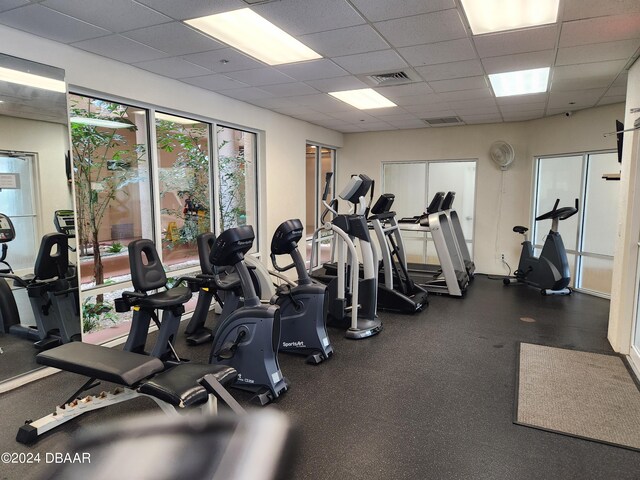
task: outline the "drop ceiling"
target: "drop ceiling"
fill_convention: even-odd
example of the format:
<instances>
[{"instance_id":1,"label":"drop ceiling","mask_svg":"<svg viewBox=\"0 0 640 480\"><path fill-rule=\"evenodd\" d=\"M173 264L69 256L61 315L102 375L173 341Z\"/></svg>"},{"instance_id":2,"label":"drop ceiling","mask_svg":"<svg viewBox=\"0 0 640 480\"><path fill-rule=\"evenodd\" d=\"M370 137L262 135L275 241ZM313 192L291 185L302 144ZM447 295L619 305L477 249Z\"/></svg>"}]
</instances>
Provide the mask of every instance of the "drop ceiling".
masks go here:
<instances>
[{"instance_id":1,"label":"drop ceiling","mask_svg":"<svg viewBox=\"0 0 640 480\"><path fill-rule=\"evenodd\" d=\"M0 23L236 99L338 131L349 132L428 128L423 119L456 116L465 124L520 121L624 101L628 69L640 52L640 0L561 0L557 24L474 37L458 0L273 0L269 1L217 0L42 0L0 0ZM270 67L186 26L181 20L247 7L250 2L251 8L325 57L320 60ZM551 66L550 91L542 94L495 98L488 82L487 74ZM329 96L326 92L371 87L367 75L403 71L409 74L411 83L374 88L399 106L363 112Z\"/></svg>"}]
</instances>

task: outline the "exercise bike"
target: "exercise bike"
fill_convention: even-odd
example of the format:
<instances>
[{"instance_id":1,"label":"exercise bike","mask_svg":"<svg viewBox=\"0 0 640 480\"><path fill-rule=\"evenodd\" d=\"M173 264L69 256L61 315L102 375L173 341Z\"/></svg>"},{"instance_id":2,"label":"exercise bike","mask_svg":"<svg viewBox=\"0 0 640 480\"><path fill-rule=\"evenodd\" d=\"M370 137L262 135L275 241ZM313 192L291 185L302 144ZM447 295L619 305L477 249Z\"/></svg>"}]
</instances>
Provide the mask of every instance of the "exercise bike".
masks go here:
<instances>
[{"instance_id":1,"label":"exercise bike","mask_svg":"<svg viewBox=\"0 0 640 480\"><path fill-rule=\"evenodd\" d=\"M557 208L561 199L557 199L552 210L536 217L536 221L551 219L553 224L546 238L539 258L534 256L533 246L526 234L528 228L521 226L513 226L513 231L524 236L518 268L515 272L515 277L502 279L505 285L521 282L541 289L541 295L570 295L572 290L568 286L571 280L570 270L564 245L561 236L558 231L559 221L568 219L578 212L578 199L575 200L575 207L567 207Z\"/></svg>"}]
</instances>

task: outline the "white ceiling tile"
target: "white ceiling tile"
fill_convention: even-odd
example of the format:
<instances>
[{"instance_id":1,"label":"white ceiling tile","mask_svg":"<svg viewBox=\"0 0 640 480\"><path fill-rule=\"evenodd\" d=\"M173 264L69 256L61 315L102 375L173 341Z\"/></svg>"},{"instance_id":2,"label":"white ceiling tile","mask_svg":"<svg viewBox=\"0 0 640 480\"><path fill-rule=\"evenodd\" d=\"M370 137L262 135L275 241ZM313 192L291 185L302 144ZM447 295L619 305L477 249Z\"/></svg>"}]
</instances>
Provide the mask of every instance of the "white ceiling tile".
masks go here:
<instances>
[{"instance_id":1,"label":"white ceiling tile","mask_svg":"<svg viewBox=\"0 0 640 480\"><path fill-rule=\"evenodd\" d=\"M284 97L313 94L318 92L313 88L305 83L298 82L294 83L289 83L273 85L265 85L260 88L276 96Z\"/></svg>"},{"instance_id":2,"label":"white ceiling tile","mask_svg":"<svg viewBox=\"0 0 640 480\"><path fill-rule=\"evenodd\" d=\"M72 46L94 53L126 63L134 63L166 57L166 53L160 51L134 41L120 35L111 35L103 37L72 43Z\"/></svg>"},{"instance_id":3,"label":"white ceiling tile","mask_svg":"<svg viewBox=\"0 0 640 480\"><path fill-rule=\"evenodd\" d=\"M228 48L227 46L216 41L212 38L202 34L181 22L174 22L170 23L129 31L122 35L172 55L182 55L209 51L217 49Z\"/></svg>"},{"instance_id":4,"label":"white ceiling tile","mask_svg":"<svg viewBox=\"0 0 640 480\"><path fill-rule=\"evenodd\" d=\"M188 78L182 80L183 82L209 90L215 91L236 89L248 86L240 82L232 79L221 74L213 74L204 76Z\"/></svg>"},{"instance_id":5,"label":"white ceiling tile","mask_svg":"<svg viewBox=\"0 0 640 480\"><path fill-rule=\"evenodd\" d=\"M40 4L57 11L109 30L116 33L120 33L129 30L170 22L171 18L131 0L46 0Z\"/></svg>"},{"instance_id":6,"label":"white ceiling tile","mask_svg":"<svg viewBox=\"0 0 640 480\"><path fill-rule=\"evenodd\" d=\"M456 40L448 41L426 45L421 45L401 48L397 51L413 66L430 65L475 59L477 58L474 48L469 39L465 38Z\"/></svg>"},{"instance_id":7,"label":"white ceiling tile","mask_svg":"<svg viewBox=\"0 0 640 480\"><path fill-rule=\"evenodd\" d=\"M539 111L542 110L543 112L546 106L546 101L541 102L525 103L510 104L504 105L499 105L500 110L503 114L507 113L511 114L521 112Z\"/></svg>"},{"instance_id":8,"label":"white ceiling tile","mask_svg":"<svg viewBox=\"0 0 640 480\"><path fill-rule=\"evenodd\" d=\"M269 98L255 99L252 103L261 107L269 109L278 108L287 106L292 107L296 105L296 103L292 102L290 98L273 97Z\"/></svg>"},{"instance_id":9,"label":"white ceiling tile","mask_svg":"<svg viewBox=\"0 0 640 480\"><path fill-rule=\"evenodd\" d=\"M640 38L640 14L625 15L591 18L583 20L579 20L563 23L562 28L559 45L561 47L566 47L623 40Z\"/></svg>"},{"instance_id":10,"label":"white ceiling tile","mask_svg":"<svg viewBox=\"0 0 640 480\"><path fill-rule=\"evenodd\" d=\"M624 70L626 71L621 72L613 83L612 86L622 86L626 87L627 86L628 76L628 71Z\"/></svg>"},{"instance_id":11,"label":"white ceiling tile","mask_svg":"<svg viewBox=\"0 0 640 480\"><path fill-rule=\"evenodd\" d=\"M241 0L190 0L186 1L166 0L135 0L175 19L180 20L189 19L247 7L247 4Z\"/></svg>"},{"instance_id":12,"label":"white ceiling tile","mask_svg":"<svg viewBox=\"0 0 640 480\"><path fill-rule=\"evenodd\" d=\"M253 69L227 73L227 76L235 79L252 86L260 86L295 82L296 80L280 72L272 67L262 67L264 68Z\"/></svg>"},{"instance_id":13,"label":"white ceiling tile","mask_svg":"<svg viewBox=\"0 0 640 480\"><path fill-rule=\"evenodd\" d=\"M439 106L445 106L441 109L445 109L448 108L446 103L436 94L430 94L426 95L416 95L397 97L393 98L394 103L400 106L429 105L436 107Z\"/></svg>"},{"instance_id":14,"label":"white ceiling tile","mask_svg":"<svg viewBox=\"0 0 640 480\"><path fill-rule=\"evenodd\" d=\"M408 106L403 108L413 114L414 114L420 118L439 118L449 116L456 116L455 112L451 109L447 108L443 109L433 109L426 105L416 105L414 106Z\"/></svg>"},{"instance_id":15,"label":"white ceiling tile","mask_svg":"<svg viewBox=\"0 0 640 480\"><path fill-rule=\"evenodd\" d=\"M546 104L548 93L544 92L546 93L542 93L523 95L519 95L503 97L496 98L496 102L501 106L514 105L526 104L541 103Z\"/></svg>"},{"instance_id":16,"label":"white ceiling tile","mask_svg":"<svg viewBox=\"0 0 640 480\"><path fill-rule=\"evenodd\" d=\"M252 87L245 87L239 88L223 89L220 93L226 96L251 103L263 100L272 98L271 94L265 91L258 88Z\"/></svg>"},{"instance_id":17,"label":"white ceiling tile","mask_svg":"<svg viewBox=\"0 0 640 480\"><path fill-rule=\"evenodd\" d=\"M297 118L301 119L305 121L313 122L322 121L336 121L332 117L326 114L314 111L310 109L307 109L307 113L302 113L294 115Z\"/></svg>"},{"instance_id":18,"label":"white ceiling tile","mask_svg":"<svg viewBox=\"0 0 640 480\"><path fill-rule=\"evenodd\" d=\"M364 111L357 109L353 108L348 111L344 111L333 115L334 117L344 121L365 123L368 122L377 122L378 120Z\"/></svg>"},{"instance_id":19,"label":"white ceiling tile","mask_svg":"<svg viewBox=\"0 0 640 480\"><path fill-rule=\"evenodd\" d=\"M29 0L0 0L0 12L12 9L21 6L26 5L30 3Z\"/></svg>"},{"instance_id":20,"label":"white ceiling tile","mask_svg":"<svg viewBox=\"0 0 640 480\"><path fill-rule=\"evenodd\" d=\"M354 111L357 109L327 94L317 94L311 95L296 96L288 99L293 103L308 106L314 110L323 113L327 113L331 114L335 112Z\"/></svg>"},{"instance_id":21,"label":"white ceiling tile","mask_svg":"<svg viewBox=\"0 0 640 480\"><path fill-rule=\"evenodd\" d=\"M331 57L349 55L388 49L389 45L370 25L359 25L356 26L305 35L297 38L304 44L318 53L326 57Z\"/></svg>"},{"instance_id":22,"label":"white ceiling tile","mask_svg":"<svg viewBox=\"0 0 640 480\"><path fill-rule=\"evenodd\" d=\"M488 87L487 81L485 76L475 76L471 77L445 80L428 82L435 93L464 90L479 89Z\"/></svg>"},{"instance_id":23,"label":"white ceiling tile","mask_svg":"<svg viewBox=\"0 0 640 480\"><path fill-rule=\"evenodd\" d=\"M456 9L450 9L437 12L395 19L376 23L374 25L387 40L395 47L402 47L447 41L466 37L467 33L461 20L460 15Z\"/></svg>"},{"instance_id":24,"label":"white ceiling tile","mask_svg":"<svg viewBox=\"0 0 640 480\"><path fill-rule=\"evenodd\" d=\"M626 96L627 91L627 87L625 86L611 86L606 92L605 96Z\"/></svg>"},{"instance_id":25,"label":"white ceiling tile","mask_svg":"<svg viewBox=\"0 0 640 480\"><path fill-rule=\"evenodd\" d=\"M452 100L448 102L450 109L454 110L454 111L466 109L498 108L494 97L489 98L480 98L464 100Z\"/></svg>"},{"instance_id":26,"label":"white ceiling tile","mask_svg":"<svg viewBox=\"0 0 640 480\"><path fill-rule=\"evenodd\" d=\"M376 87L375 90L385 97L393 99L394 98L419 95L428 95L433 93L433 90L424 82L410 83L412 84L382 87Z\"/></svg>"},{"instance_id":27,"label":"white ceiling tile","mask_svg":"<svg viewBox=\"0 0 640 480\"><path fill-rule=\"evenodd\" d=\"M46 38L63 43L71 43L92 38L108 35L110 31L84 22L36 4L31 4L1 13L0 14L0 23Z\"/></svg>"},{"instance_id":28,"label":"white ceiling tile","mask_svg":"<svg viewBox=\"0 0 640 480\"><path fill-rule=\"evenodd\" d=\"M418 119L413 120L399 121L389 121L388 123L393 126L399 129L411 129L428 128L428 126L422 121Z\"/></svg>"},{"instance_id":29,"label":"white ceiling tile","mask_svg":"<svg viewBox=\"0 0 640 480\"><path fill-rule=\"evenodd\" d=\"M552 66L554 61L555 50L548 50L546 51L534 52L486 58L481 60L487 74L500 73L514 71L525 70Z\"/></svg>"},{"instance_id":30,"label":"white ceiling tile","mask_svg":"<svg viewBox=\"0 0 640 480\"><path fill-rule=\"evenodd\" d=\"M348 121L333 117L328 118L330 119L320 120L316 121L317 124L331 128L337 127L341 127L352 126L356 128L360 131L364 131L362 126L353 122Z\"/></svg>"},{"instance_id":31,"label":"white ceiling tile","mask_svg":"<svg viewBox=\"0 0 640 480\"><path fill-rule=\"evenodd\" d=\"M397 130L397 128L385 122L377 122L373 123L369 123L364 125L365 131L384 131Z\"/></svg>"},{"instance_id":32,"label":"white ceiling tile","mask_svg":"<svg viewBox=\"0 0 640 480\"><path fill-rule=\"evenodd\" d=\"M277 69L283 73L299 81L303 81L339 77L349 75L346 71L328 59L319 59L310 61L278 66Z\"/></svg>"},{"instance_id":33,"label":"white ceiling tile","mask_svg":"<svg viewBox=\"0 0 640 480\"><path fill-rule=\"evenodd\" d=\"M461 118L466 124L470 125L474 124L497 123L501 123L503 118L499 115L485 115L479 114L481 115L466 115Z\"/></svg>"},{"instance_id":34,"label":"white ceiling tile","mask_svg":"<svg viewBox=\"0 0 640 480\"><path fill-rule=\"evenodd\" d=\"M524 121L536 119L544 117L544 109L541 110L530 111L518 112L503 112L502 116L505 121Z\"/></svg>"},{"instance_id":35,"label":"white ceiling tile","mask_svg":"<svg viewBox=\"0 0 640 480\"><path fill-rule=\"evenodd\" d=\"M177 57L172 57L170 58L163 58L134 64L134 66L150 71L157 74L177 79L204 75L212 73L210 71L200 66L191 63Z\"/></svg>"},{"instance_id":36,"label":"white ceiling tile","mask_svg":"<svg viewBox=\"0 0 640 480\"><path fill-rule=\"evenodd\" d=\"M500 116L500 111L496 106L492 107L475 107L461 106L457 106L453 108L457 115L461 116L476 115L483 115Z\"/></svg>"},{"instance_id":37,"label":"white ceiling tile","mask_svg":"<svg viewBox=\"0 0 640 480\"><path fill-rule=\"evenodd\" d=\"M569 120L570 119L566 117L565 112L570 111L574 112L585 108L590 108L588 107L575 107L571 109L561 108L553 108L547 109L546 114L545 116L549 117L547 116L561 115L567 119L568 122Z\"/></svg>"},{"instance_id":38,"label":"white ceiling tile","mask_svg":"<svg viewBox=\"0 0 640 480\"><path fill-rule=\"evenodd\" d=\"M635 13L640 13L640 3L636 0L609 0L605 1L599 0L563 0L564 9L561 19L565 21L588 18L613 15Z\"/></svg>"},{"instance_id":39,"label":"white ceiling tile","mask_svg":"<svg viewBox=\"0 0 640 480\"><path fill-rule=\"evenodd\" d=\"M405 116L409 114L404 111L401 107L397 106L390 107L381 108L373 109L366 109L366 113L382 121L387 121L387 116L392 116L401 115Z\"/></svg>"},{"instance_id":40,"label":"white ceiling tile","mask_svg":"<svg viewBox=\"0 0 640 480\"><path fill-rule=\"evenodd\" d=\"M429 13L437 11L455 8L455 4L454 0L403 0L398 2L394 2L387 0L351 0L354 5L369 21L374 22L391 19Z\"/></svg>"},{"instance_id":41,"label":"white ceiling tile","mask_svg":"<svg viewBox=\"0 0 640 480\"><path fill-rule=\"evenodd\" d=\"M335 57L331 59L352 74L357 74L378 73L387 71L403 69L409 65L393 50L383 50L374 52L352 55Z\"/></svg>"},{"instance_id":42,"label":"white ceiling tile","mask_svg":"<svg viewBox=\"0 0 640 480\"><path fill-rule=\"evenodd\" d=\"M556 44L558 25L545 26L505 32L476 36L473 39L477 49L478 53L481 58L488 57L499 56L545 50L554 49Z\"/></svg>"},{"instance_id":43,"label":"white ceiling tile","mask_svg":"<svg viewBox=\"0 0 640 480\"><path fill-rule=\"evenodd\" d=\"M287 115L296 117L300 115L308 115L314 112L316 116L322 116L326 117L324 120L332 118L327 115L319 113L320 112L315 112L308 107L304 106L295 106L291 107L274 108L273 111ZM322 118L317 119L322 121Z\"/></svg>"},{"instance_id":44,"label":"white ceiling tile","mask_svg":"<svg viewBox=\"0 0 640 480\"><path fill-rule=\"evenodd\" d=\"M611 96L607 95L603 97L602 97L599 102L598 101L597 105L606 105L620 103L625 103L626 101L626 95L619 96L615 95Z\"/></svg>"},{"instance_id":45,"label":"white ceiling tile","mask_svg":"<svg viewBox=\"0 0 640 480\"><path fill-rule=\"evenodd\" d=\"M467 60L465 61L448 63L436 65L417 67L416 70L427 82L452 79L457 78L469 77L483 74L483 68L481 62L478 60Z\"/></svg>"},{"instance_id":46,"label":"white ceiling tile","mask_svg":"<svg viewBox=\"0 0 640 480\"><path fill-rule=\"evenodd\" d=\"M614 60L625 59L629 59L636 51L640 46L640 41L636 40L621 40L623 41L610 42L569 47L559 48L556 60L555 65L566 65Z\"/></svg>"},{"instance_id":47,"label":"white ceiling tile","mask_svg":"<svg viewBox=\"0 0 640 480\"><path fill-rule=\"evenodd\" d=\"M354 76L345 76L343 77L338 77L326 79L311 80L304 82L322 92L330 92L365 88L369 86Z\"/></svg>"},{"instance_id":48,"label":"white ceiling tile","mask_svg":"<svg viewBox=\"0 0 640 480\"><path fill-rule=\"evenodd\" d=\"M605 88L598 88L594 89L578 90L570 92L551 92L549 97L548 108L549 109L563 108L567 110L570 110L581 107L589 107L595 105L596 103L605 92Z\"/></svg>"},{"instance_id":49,"label":"white ceiling tile","mask_svg":"<svg viewBox=\"0 0 640 480\"><path fill-rule=\"evenodd\" d=\"M231 48L225 48L210 51L186 55L182 57L186 60L204 67L216 73L222 73L264 67L263 63L253 59Z\"/></svg>"},{"instance_id":50,"label":"white ceiling tile","mask_svg":"<svg viewBox=\"0 0 640 480\"><path fill-rule=\"evenodd\" d=\"M314 0L310 2L297 0L279 0L279 1L253 6L252 10L266 18L279 27L294 36L364 24L364 20L345 0Z\"/></svg>"},{"instance_id":51,"label":"white ceiling tile","mask_svg":"<svg viewBox=\"0 0 640 480\"><path fill-rule=\"evenodd\" d=\"M445 92L437 94L441 101L453 102L462 100L467 101L477 101L475 100L491 101L495 102L495 99L490 89L488 88L482 88L484 89L466 90L459 91L453 92Z\"/></svg>"},{"instance_id":52,"label":"white ceiling tile","mask_svg":"<svg viewBox=\"0 0 640 480\"><path fill-rule=\"evenodd\" d=\"M602 87L608 87L614 80L626 63L624 60L613 61L554 67L552 71L551 88L551 92L574 90Z\"/></svg>"},{"instance_id":53,"label":"white ceiling tile","mask_svg":"<svg viewBox=\"0 0 640 480\"><path fill-rule=\"evenodd\" d=\"M412 120L416 120L416 115L411 113L406 112L405 113L403 109L397 108L391 109L377 109L373 115L378 118L386 122L396 122ZM386 112L383 110L393 110L390 112Z\"/></svg>"}]
</instances>

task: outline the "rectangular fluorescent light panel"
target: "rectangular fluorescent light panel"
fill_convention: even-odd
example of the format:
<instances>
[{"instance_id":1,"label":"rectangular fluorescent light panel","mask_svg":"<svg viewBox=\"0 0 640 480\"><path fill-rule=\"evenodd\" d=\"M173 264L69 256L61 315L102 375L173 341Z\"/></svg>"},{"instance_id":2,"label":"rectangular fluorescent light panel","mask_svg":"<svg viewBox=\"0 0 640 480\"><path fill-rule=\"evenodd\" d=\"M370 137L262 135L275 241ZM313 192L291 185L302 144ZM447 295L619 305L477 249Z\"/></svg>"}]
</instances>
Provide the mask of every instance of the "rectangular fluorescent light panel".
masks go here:
<instances>
[{"instance_id":1,"label":"rectangular fluorescent light panel","mask_svg":"<svg viewBox=\"0 0 640 480\"><path fill-rule=\"evenodd\" d=\"M360 89L344 91L329 92L330 95L361 110L398 106L374 90L369 88L364 89Z\"/></svg>"},{"instance_id":2,"label":"rectangular fluorescent light panel","mask_svg":"<svg viewBox=\"0 0 640 480\"><path fill-rule=\"evenodd\" d=\"M497 32L553 23L557 21L559 5L559 0L461 0L464 9L472 31L474 35Z\"/></svg>"},{"instance_id":3,"label":"rectangular fluorescent light panel","mask_svg":"<svg viewBox=\"0 0 640 480\"><path fill-rule=\"evenodd\" d=\"M42 76L1 67L0 68L0 81L18 84L62 93L66 93L66 86L64 81L54 79Z\"/></svg>"},{"instance_id":4,"label":"rectangular fluorescent light panel","mask_svg":"<svg viewBox=\"0 0 640 480\"><path fill-rule=\"evenodd\" d=\"M538 93L547 91L548 82L550 67L527 70L488 75L496 97L500 97Z\"/></svg>"},{"instance_id":5,"label":"rectangular fluorescent light panel","mask_svg":"<svg viewBox=\"0 0 640 480\"><path fill-rule=\"evenodd\" d=\"M278 65L322 58L320 55L249 8L245 8L184 21L185 23L269 65Z\"/></svg>"}]
</instances>

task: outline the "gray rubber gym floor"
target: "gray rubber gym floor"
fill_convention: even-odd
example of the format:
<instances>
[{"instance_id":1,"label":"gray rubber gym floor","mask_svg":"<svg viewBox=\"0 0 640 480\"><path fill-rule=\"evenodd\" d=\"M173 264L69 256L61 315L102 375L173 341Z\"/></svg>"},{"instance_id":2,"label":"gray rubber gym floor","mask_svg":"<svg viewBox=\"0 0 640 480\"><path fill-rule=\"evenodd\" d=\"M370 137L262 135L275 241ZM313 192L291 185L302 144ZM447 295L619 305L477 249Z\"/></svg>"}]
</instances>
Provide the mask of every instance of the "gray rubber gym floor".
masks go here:
<instances>
[{"instance_id":1,"label":"gray rubber gym floor","mask_svg":"<svg viewBox=\"0 0 640 480\"><path fill-rule=\"evenodd\" d=\"M329 330L337 354L322 366L306 366L301 357L281 356L281 367L291 384L291 390L271 407L288 413L299 428L297 455L292 460L291 478L300 479L573 479L636 479L640 477L640 453L512 424L514 399L517 341L599 351L611 351L605 336L609 301L579 294L568 297L542 297L536 290L521 286L503 287L502 283L478 276L463 299L432 296L428 310L414 317L381 313L385 328L378 337L356 342L344 339L339 330ZM80 377L62 373L0 396L1 428L0 452L61 452L77 428L155 408L151 400L141 399L87 415L46 436L33 448L14 443L15 432L24 419L40 417L80 385ZM1 465L0 479L35 479L44 466ZM180 341L178 350L194 360L206 359L209 347L189 348ZM127 478L125 466L121 472L114 472L114 478ZM237 395L248 406L246 393Z\"/></svg>"}]
</instances>

